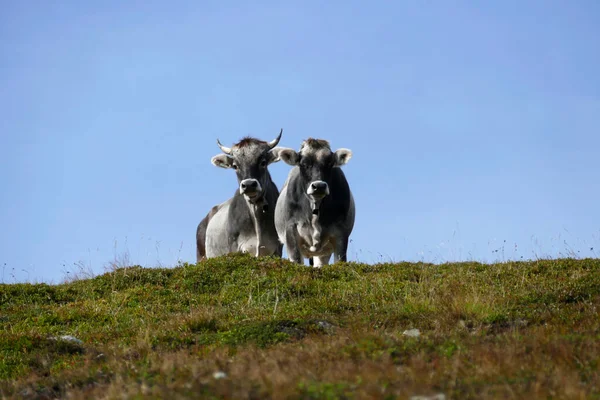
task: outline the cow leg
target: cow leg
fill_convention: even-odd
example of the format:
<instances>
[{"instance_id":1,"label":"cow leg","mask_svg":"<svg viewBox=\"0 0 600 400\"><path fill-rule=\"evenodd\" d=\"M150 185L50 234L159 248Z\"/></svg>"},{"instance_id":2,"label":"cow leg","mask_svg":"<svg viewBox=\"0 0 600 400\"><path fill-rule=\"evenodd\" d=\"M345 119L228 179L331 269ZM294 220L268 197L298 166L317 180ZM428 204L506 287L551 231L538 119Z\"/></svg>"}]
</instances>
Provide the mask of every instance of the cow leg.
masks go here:
<instances>
[{"instance_id":1,"label":"cow leg","mask_svg":"<svg viewBox=\"0 0 600 400\"><path fill-rule=\"evenodd\" d=\"M323 266L323 265L327 265L329 262L331 255L327 255L329 256L317 256L313 257L314 259L314 263L313 267L315 268L319 268Z\"/></svg>"},{"instance_id":2,"label":"cow leg","mask_svg":"<svg viewBox=\"0 0 600 400\"><path fill-rule=\"evenodd\" d=\"M314 264L314 257L310 257L309 260L309 265L312 267Z\"/></svg>"},{"instance_id":3,"label":"cow leg","mask_svg":"<svg viewBox=\"0 0 600 400\"><path fill-rule=\"evenodd\" d=\"M277 248L274 254L280 258L282 257L283 249L283 244L279 243L281 244L278 244Z\"/></svg>"},{"instance_id":4,"label":"cow leg","mask_svg":"<svg viewBox=\"0 0 600 400\"><path fill-rule=\"evenodd\" d=\"M288 257L290 261L301 264L303 263L302 256L298 244L296 229L295 225L289 225L286 231L285 240L285 245Z\"/></svg>"},{"instance_id":5,"label":"cow leg","mask_svg":"<svg viewBox=\"0 0 600 400\"><path fill-rule=\"evenodd\" d=\"M208 223L208 216L206 216L199 224L197 228L196 236L197 252L197 262L199 262L205 258L206 254L205 246L206 230Z\"/></svg>"},{"instance_id":6,"label":"cow leg","mask_svg":"<svg viewBox=\"0 0 600 400\"><path fill-rule=\"evenodd\" d=\"M347 251L349 240L350 239L346 236L343 237L338 239L336 244L336 248L334 254L334 263L339 261L346 262L347 260Z\"/></svg>"}]
</instances>

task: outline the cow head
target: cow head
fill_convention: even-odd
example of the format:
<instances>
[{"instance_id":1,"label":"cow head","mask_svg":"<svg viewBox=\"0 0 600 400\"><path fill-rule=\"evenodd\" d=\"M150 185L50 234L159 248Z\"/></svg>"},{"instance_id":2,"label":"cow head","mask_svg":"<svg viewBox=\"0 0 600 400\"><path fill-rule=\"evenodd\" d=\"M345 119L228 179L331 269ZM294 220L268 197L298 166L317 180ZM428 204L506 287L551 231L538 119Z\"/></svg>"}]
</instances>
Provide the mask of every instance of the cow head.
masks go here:
<instances>
[{"instance_id":1,"label":"cow head","mask_svg":"<svg viewBox=\"0 0 600 400\"><path fill-rule=\"evenodd\" d=\"M278 135L272 142L267 142L249 137L244 138L231 148L223 146L218 139L217 143L224 154L220 154L213 157L211 161L215 166L223 168L233 168L236 172L239 185L239 192L249 201L253 203L262 199L264 193L270 180L270 176L267 169L268 165L279 160L275 146L278 144L282 134L282 129Z\"/></svg>"},{"instance_id":2,"label":"cow head","mask_svg":"<svg viewBox=\"0 0 600 400\"><path fill-rule=\"evenodd\" d=\"M325 140L309 138L303 142L299 152L285 148L280 148L278 152L280 159L292 166L298 166L303 182L306 182L306 194L310 199L313 206L313 212L318 213L318 207L322 199L330 194L329 181L333 169L340 167L348 162L352 156L351 150L342 148L332 152L329 142Z\"/></svg>"}]
</instances>

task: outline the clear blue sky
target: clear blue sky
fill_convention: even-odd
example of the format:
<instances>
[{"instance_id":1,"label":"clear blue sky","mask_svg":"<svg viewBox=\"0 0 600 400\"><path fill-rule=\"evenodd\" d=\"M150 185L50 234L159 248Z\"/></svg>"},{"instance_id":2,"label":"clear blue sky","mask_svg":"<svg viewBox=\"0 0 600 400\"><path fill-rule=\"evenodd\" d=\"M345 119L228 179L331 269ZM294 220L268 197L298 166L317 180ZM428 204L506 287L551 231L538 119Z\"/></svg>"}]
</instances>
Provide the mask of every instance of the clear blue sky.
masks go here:
<instances>
[{"instance_id":1,"label":"clear blue sky","mask_svg":"<svg viewBox=\"0 0 600 400\"><path fill-rule=\"evenodd\" d=\"M353 1L204 1L1 2L0 18L0 261L3 282L30 281L60 282L77 262L100 274L116 254L148 267L195 260L195 229L210 207L231 197L237 185L234 173L211 166L210 158L219 152L216 137L228 146L248 133L271 141L283 127L282 146L297 148L307 136L329 139L334 148L352 148L355 157L344 167L357 201L357 219L348 258L365 262L415 260L439 262L472 259L482 261L567 255L570 250L581 256L600 256L600 1ZM270 167L275 181L281 188L290 167L281 162Z\"/></svg>"}]
</instances>

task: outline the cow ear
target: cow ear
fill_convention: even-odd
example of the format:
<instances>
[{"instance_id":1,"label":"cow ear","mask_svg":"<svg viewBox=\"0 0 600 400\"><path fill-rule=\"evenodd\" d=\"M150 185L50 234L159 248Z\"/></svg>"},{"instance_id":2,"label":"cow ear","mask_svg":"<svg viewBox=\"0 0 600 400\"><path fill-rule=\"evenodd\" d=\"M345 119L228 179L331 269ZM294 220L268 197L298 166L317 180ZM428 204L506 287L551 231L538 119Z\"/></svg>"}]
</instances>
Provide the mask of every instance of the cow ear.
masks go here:
<instances>
[{"instance_id":1,"label":"cow ear","mask_svg":"<svg viewBox=\"0 0 600 400\"><path fill-rule=\"evenodd\" d=\"M280 150L281 150L285 149L281 147L275 147L267 153L267 156L268 164L279 162L281 159L279 155Z\"/></svg>"},{"instance_id":2,"label":"cow ear","mask_svg":"<svg viewBox=\"0 0 600 400\"><path fill-rule=\"evenodd\" d=\"M352 151L348 149L343 148L339 149L335 152L336 162L336 166L338 166L339 167L348 163L352 156Z\"/></svg>"},{"instance_id":3,"label":"cow ear","mask_svg":"<svg viewBox=\"0 0 600 400\"><path fill-rule=\"evenodd\" d=\"M225 154L220 154L215 156L211 159L211 163L216 166L222 168L231 168L233 164L233 158L232 158Z\"/></svg>"},{"instance_id":4,"label":"cow ear","mask_svg":"<svg viewBox=\"0 0 600 400\"><path fill-rule=\"evenodd\" d=\"M292 149L288 148L279 148L278 155L279 158L289 165L294 166L298 164L299 162L300 157L298 153Z\"/></svg>"}]
</instances>

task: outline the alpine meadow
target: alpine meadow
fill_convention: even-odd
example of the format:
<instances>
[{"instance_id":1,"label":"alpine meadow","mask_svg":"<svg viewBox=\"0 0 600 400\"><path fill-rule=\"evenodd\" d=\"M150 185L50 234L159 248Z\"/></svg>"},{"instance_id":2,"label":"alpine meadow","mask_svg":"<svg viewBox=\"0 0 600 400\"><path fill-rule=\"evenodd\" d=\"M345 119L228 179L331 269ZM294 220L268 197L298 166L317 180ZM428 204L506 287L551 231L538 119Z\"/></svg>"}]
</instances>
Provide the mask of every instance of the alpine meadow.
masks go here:
<instances>
[{"instance_id":1,"label":"alpine meadow","mask_svg":"<svg viewBox=\"0 0 600 400\"><path fill-rule=\"evenodd\" d=\"M338 263L317 269L301 266L279 258L232 255L169 268L118 267L98 277L81 277L59 285L35 284L0 284L0 377L2 398L225 398L248 399L387 399L546 398L569 399L600 398L600 259L558 259L484 264L475 262L438 264L416 263L382 264Z\"/></svg>"}]
</instances>

